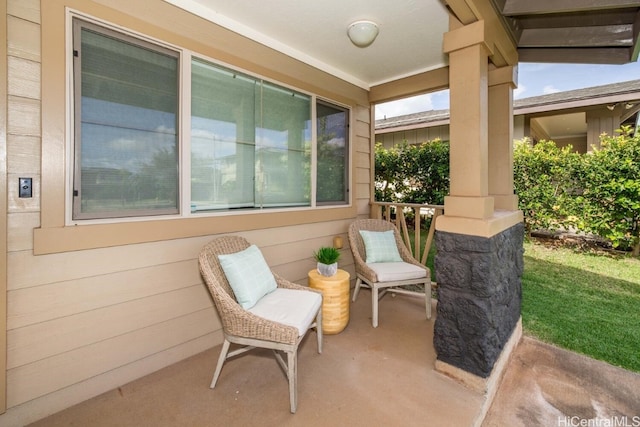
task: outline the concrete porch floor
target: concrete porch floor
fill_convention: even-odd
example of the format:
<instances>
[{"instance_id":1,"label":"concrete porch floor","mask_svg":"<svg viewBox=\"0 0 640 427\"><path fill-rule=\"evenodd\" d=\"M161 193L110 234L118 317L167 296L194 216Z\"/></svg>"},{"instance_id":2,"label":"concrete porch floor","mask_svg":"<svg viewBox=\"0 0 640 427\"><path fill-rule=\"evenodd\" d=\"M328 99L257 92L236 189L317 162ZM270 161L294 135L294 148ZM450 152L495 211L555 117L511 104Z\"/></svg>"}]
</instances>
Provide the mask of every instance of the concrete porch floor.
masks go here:
<instances>
[{"instance_id":1,"label":"concrete porch floor","mask_svg":"<svg viewBox=\"0 0 640 427\"><path fill-rule=\"evenodd\" d=\"M31 426L259 426L441 426L464 427L478 425L481 414L487 410L485 397L434 371L433 319L426 321L420 299L403 296L387 296L380 301L380 325L376 330L370 326L370 295L366 290L351 307L351 322L341 334L325 336L323 354L317 354L314 331L301 344L298 357L298 409L296 415L289 412L288 387L284 374L270 351L255 350L226 362L215 390L209 388L219 351L219 346L39 421ZM525 338L515 351L502 384L484 422L484 426L523 425L556 425L562 414L588 416L589 392L600 416L623 414L640 417L640 376ZM582 412L576 413L576 386L584 392L578 403ZM606 403L602 403L602 394L608 394ZM603 404L612 411L602 411Z\"/></svg>"}]
</instances>

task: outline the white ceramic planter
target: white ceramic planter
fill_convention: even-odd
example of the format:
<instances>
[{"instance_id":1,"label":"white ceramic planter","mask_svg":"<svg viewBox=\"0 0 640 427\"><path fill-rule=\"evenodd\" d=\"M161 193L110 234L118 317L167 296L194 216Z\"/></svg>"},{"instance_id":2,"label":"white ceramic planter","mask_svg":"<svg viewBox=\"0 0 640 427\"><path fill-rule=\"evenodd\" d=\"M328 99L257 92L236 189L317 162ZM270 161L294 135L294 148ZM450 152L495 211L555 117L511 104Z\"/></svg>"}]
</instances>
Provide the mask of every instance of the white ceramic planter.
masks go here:
<instances>
[{"instance_id":1,"label":"white ceramic planter","mask_svg":"<svg viewBox=\"0 0 640 427\"><path fill-rule=\"evenodd\" d=\"M337 272L338 267L338 263L337 262L332 264L325 264L317 262L317 270L319 274L323 276L328 277L334 276Z\"/></svg>"}]
</instances>

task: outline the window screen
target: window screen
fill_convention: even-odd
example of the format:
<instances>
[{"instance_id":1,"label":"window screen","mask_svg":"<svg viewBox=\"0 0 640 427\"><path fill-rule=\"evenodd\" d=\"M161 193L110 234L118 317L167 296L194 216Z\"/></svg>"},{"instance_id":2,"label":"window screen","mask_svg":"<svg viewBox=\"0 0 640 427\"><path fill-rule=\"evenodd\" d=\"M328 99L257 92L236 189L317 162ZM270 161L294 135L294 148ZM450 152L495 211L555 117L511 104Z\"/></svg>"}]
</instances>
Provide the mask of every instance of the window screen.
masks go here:
<instances>
[{"instance_id":1,"label":"window screen","mask_svg":"<svg viewBox=\"0 0 640 427\"><path fill-rule=\"evenodd\" d=\"M179 204L178 155L178 54L173 52L79 20L74 20L75 162L73 211L75 219L115 217L177 213Z\"/></svg>"},{"instance_id":2,"label":"window screen","mask_svg":"<svg viewBox=\"0 0 640 427\"><path fill-rule=\"evenodd\" d=\"M310 205L311 98L307 95L273 84L200 60L194 60L192 64L191 135L191 211L243 208L260 208Z\"/></svg>"},{"instance_id":3,"label":"window screen","mask_svg":"<svg viewBox=\"0 0 640 427\"><path fill-rule=\"evenodd\" d=\"M348 110L322 101L318 101L317 108L317 204L339 204L348 202L348 167L349 161L348 157L349 149L348 143L349 127L349 117Z\"/></svg>"}]
</instances>

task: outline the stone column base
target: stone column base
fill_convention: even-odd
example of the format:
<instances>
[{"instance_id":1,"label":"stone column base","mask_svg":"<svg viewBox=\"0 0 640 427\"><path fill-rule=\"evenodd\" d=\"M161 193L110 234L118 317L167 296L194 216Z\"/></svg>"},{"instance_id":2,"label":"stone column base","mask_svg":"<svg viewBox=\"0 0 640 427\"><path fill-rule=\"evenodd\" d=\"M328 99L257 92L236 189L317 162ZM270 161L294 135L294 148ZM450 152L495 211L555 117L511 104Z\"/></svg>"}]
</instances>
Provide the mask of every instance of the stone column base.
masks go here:
<instances>
[{"instance_id":1,"label":"stone column base","mask_svg":"<svg viewBox=\"0 0 640 427\"><path fill-rule=\"evenodd\" d=\"M494 365L492 372L488 377L481 377L447 363L440 360L436 360L435 365L435 370L440 373L462 384L466 387L481 394L490 395L494 395L501 380L504 374L511 355L521 340L522 334L522 324L520 319L513 331L500 356Z\"/></svg>"},{"instance_id":2,"label":"stone column base","mask_svg":"<svg viewBox=\"0 0 640 427\"><path fill-rule=\"evenodd\" d=\"M485 378L470 373L440 360L436 360L435 365L435 370L441 374L458 382L466 387L484 395L484 401L480 412L476 418L474 423L474 427L478 427L482 426L484 420L491 406L499 388L501 382L506 372L507 367L514 352L522 337L522 319L520 318L511 336L505 345L501 354L496 362L490 375Z\"/></svg>"}]
</instances>

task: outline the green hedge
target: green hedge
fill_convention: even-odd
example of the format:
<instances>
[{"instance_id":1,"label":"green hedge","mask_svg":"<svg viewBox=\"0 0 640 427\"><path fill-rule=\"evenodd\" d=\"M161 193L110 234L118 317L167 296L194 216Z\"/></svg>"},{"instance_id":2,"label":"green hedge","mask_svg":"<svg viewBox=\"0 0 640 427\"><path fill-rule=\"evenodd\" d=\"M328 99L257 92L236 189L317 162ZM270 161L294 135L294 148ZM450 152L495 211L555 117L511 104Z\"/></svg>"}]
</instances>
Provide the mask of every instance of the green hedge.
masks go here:
<instances>
[{"instance_id":1,"label":"green hedge","mask_svg":"<svg viewBox=\"0 0 640 427\"><path fill-rule=\"evenodd\" d=\"M595 234L609 241L615 249L630 250L637 256L640 249L640 134L633 136L629 128L624 128L615 136L602 135L601 148L584 155L573 153L571 147L558 149L553 142L543 141L532 147L525 143L517 143L514 152L514 183L520 206L524 213L527 230L547 229L552 230L562 229Z\"/></svg>"},{"instance_id":2,"label":"green hedge","mask_svg":"<svg viewBox=\"0 0 640 427\"><path fill-rule=\"evenodd\" d=\"M624 250L632 249L635 256L640 253L640 134L633 136L628 126L614 136L602 135L601 148L585 155L574 153L572 147L559 148L551 141L542 141L533 146L525 141L516 143L514 150L514 187L519 199L519 207L524 213L526 229L530 232L536 230L568 230L598 235L610 242L613 247ZM442 204L449 190L449 143L438 140L415 145L403 144L387 150L380 144L376 144L375 177L376 200L388 202Z\"/></svg>"},{"instance_id":3,"label":"green hedge","mask_svg":"<svg viewBox=\"0 0 640 427\"><path fill-rule=\"evenodd\" d=\"M444 197L449 193L449 144L440 140L435 140L416 145L401 144L386 150L381 143L377 143L375 149L375 195L377 201L404 203L415 203L444 205Z\"/></svg>"},{"instance_id":4,"label":"green hedge","mask_svg":"<svg viewBox=\"0 0 640 427\"><path fill-rule=\"evenodd\" d=\"M545 230L554 231L561 228L570 229L583 229L584 225L580 218L579 211L579 194L581 193L582 155L574 152L571 147L559 148L551 141L542 141L533 146L527 140L516 142L514 150L514 180L515 192L518 196L520 208L524 214L526 227L529 232L537 230Z\"/></svg>"}]
</instances>

